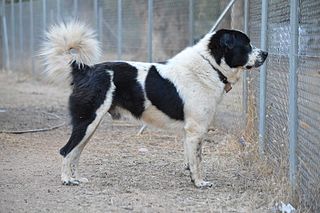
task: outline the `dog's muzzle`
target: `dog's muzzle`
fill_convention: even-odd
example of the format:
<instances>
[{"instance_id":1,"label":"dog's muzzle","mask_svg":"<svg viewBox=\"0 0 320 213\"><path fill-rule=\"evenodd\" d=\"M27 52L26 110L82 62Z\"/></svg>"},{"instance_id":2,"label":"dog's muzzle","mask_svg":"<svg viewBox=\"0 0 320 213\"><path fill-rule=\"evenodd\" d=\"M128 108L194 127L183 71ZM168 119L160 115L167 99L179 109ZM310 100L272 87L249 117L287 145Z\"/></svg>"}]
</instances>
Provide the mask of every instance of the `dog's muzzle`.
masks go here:
<instances>
[{"instance_id":1,"label":"dog's muzzle","mask_svg":"<svg viewBox=\"0 0 320 213\"><path fill-rule=\"evenodd\" d=\"M256 68L261 66L265 61L268 55L268 52L264 51L261 51L261 54L260 52L258 58L255 62L254 67L256 67Z\"/></svg>"}]
</instances>

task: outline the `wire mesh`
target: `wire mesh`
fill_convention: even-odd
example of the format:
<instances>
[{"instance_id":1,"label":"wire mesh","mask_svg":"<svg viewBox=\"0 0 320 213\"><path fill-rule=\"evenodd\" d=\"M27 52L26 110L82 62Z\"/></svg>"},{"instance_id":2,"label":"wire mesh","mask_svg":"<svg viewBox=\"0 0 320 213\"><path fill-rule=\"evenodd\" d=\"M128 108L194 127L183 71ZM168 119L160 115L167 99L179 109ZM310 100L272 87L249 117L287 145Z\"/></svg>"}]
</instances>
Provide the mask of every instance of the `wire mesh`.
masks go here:
<instances>
[{"instance_id":1,"label":"wire mesh","mask_svg":"<svg viewBox=\"0 0 320 213\"><path fill-rule=\"evenodd\" d=\"M154 53L154 61L163 61L173 56L179 52L187 46L189 41L188 38L188 27L189 19L188 21L189 13L189 1L181 0L174 1L168 0L161 1L154 1L154 14L153 21L154 19L153 38L154 40L153 47L156 51ZM174 15L177 18L173 18Z\"/></svg>"},{"instance_id":2,"label":"wire mesh","mask_svg":"<svg viewBox=\"0 0 320 213\"><path fill-rule=\"evenodd\" d=\"M36 72L36 69L39 69L40 65L39 62L40 61L36 59L38 52L38 51L40 48L41 42L40 42L44 35L44 31L46 24L47 23L43 23L43 14L43 6L42 1L33 1L33 11L35 11L31 14L29 15L33 16L33 31L31 35L32 47L33 45L32 50L33 54L31 54L32 70L32 72Z\"/></svg>"},{"instance_id":3,"label":"wire mesh","mask_svg":"<svg viewBox=\"0 0 320 213\"><path fill-rule=\"evenodd\" d=\"M320 212L320 201L320 167L318 162L320 161L320 134L319 130L320 124L320 71L319 73L320 61L319 57L320 53L320 2L316 0L299 1L299 37L298 70L298 115L297 148L296 153L298 161L297 175L298 179L298 194L301 200L301 204L313 212ZM291 44L290 31L290 5L288 0L279 0L275 1L269 1L268 18L268 46L269 56L267 62L267 76L266 127L266 136L265 144L267 152L275 162L287 164L288 162L289 131L288 127L289 65L289 48ZM253 43L259 44L261 21L261 4L259 1L251 0L249 6L249 33ZM259 91L259 77L257 73L250 73L250 77L253 78L251 88L256 91ZM255 96L258 100L259 93L255 92Z\"/></svg>"},{"instance_id":4,"label":"wire mesh","mask_svg":"<svg viewBox=\"0 0 320 213\"><path fill-rule=\"evenodd\" d=\"M21 18L22 21L20 30L22 31L21 33L23 37L23 41L20 48L19 53L20 53L19 62L20 62L25 65L23 67L17 66L16 65L14 70L21 71L23 71L27 73L31 73L32 67L32 63L31 56L30 51L31 53L31 46L30 37L31 39L30 30L30 7L28 2L22 2L21 13L22 13ZM18 61L15 59L11 61L13 62L11 63L15 63ZM9 36L8 34L9 40L12 40L9 33Z\"/></svg>"},{"instance_id":5,"label":"wire mesh","mask_svg":"<svg viewBox=\"0 0 320 213\"><path fill-rule=\"evenodd\" d=\"M299 46L299 59L298 82L298 118L299 122L297 151L298 161L298 172L300 195L307 206L312 208L316 212L320 212L320 164L320 134L319 130L320 124L320 44L320 2L316 0L305 0L300 2Z\"/></svg>"},{"instance_id":6,"label":"wire mesh","mask_svg":"<svg viewBox=\"0 0 320 213\"><path fill-rule=\"evenodd\" d=\"M123 54L123 58L127 60L136 60L147 61L147 24L146 19L147 21L148 12L147 5L148 7L147 1L143 0L133 0L135 1L127 0L123 0L122 6L123 10L122 16L123 22L122 30L123 34L122 38L123 38L122 44L123 50L122 49Z\"/></svg>"},{"instance_id":7,"label":"wire mesh","mask_svg":"<svg viewBox=\"0 0 320 213\"><path fill-rule=\"evenodd\" d=\"M288 100L289 60L288 56L290 39L289 20L289 0L282 0L280 1L273 1L269 2L268 21L268 47L269 55L267 63L268 68L267 71L267 89L266 93L267 97L266 102L267 113L266 118L266 148L274 158L280 163L287 162L288 152L288 130L287 126L288 114Z\"/></svg>"},{"instance_id":8,"label":"wire mesh","mask_svg":"<svg viewBox=\"0 0 320 213\"><path fill-rule=\"evenodd\" d=\"M208 32L208 31L212 26L212 22L209 21L212 20L216 20L220 14L220 3L217 1L210 2L204 1L195 1L194 4L194 34L196 39L197 39L201 38L204 34Z\"/></svg>"},{"instance_id":9,"label":"wire mesh","mask_svg":"<svg viewBox=\"0 0 320 213\"><path fill-rule=\"evenodd\" d=\"M101 59L104 61L105 60L114 60L118 59L117 51L118 33L118 15L117 10L118 12L118 6L117 1L112 0L108 0L106 1L100 1L99 4L99 9L100 7L99 14L99 22L100 20L99 29L99 35L100 41L102 45L102 49L103 55Z\"/></svg>"},{"instance_id":10,"label":"wire mesh","mask_svg":"<svg viewBox=\"0 0 320 213\"><path fill-rule=\"evenodd\" d=\"M248 33L252 44L258 47L260 47L261 21L261 9L262 5L261 1L257 0L251 0L249 3L249 9L248 13L249 13ZM248 93L250 99L254 99L255 100L251 100L251 103L255 104L254 109L259 109L260 104L259 103L259 99L258 99L260 91L259 86L260 77L258 71L254 71L252 72L248 72L248 79L249 95ZM255 117L251 118L248 119L254 119L255 125L258 126L258 119Z\"/></svg>"}]
</instances>

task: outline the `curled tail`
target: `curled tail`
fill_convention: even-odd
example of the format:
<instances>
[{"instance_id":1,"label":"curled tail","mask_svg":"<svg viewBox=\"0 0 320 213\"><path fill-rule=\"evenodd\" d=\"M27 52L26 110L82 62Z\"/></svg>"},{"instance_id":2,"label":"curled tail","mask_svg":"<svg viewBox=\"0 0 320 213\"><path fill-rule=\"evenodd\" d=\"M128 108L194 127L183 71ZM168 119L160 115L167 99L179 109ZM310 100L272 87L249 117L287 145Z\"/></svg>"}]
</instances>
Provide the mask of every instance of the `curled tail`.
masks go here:
<instances>
[{"instance_id":1,"label":"curled tail","mask_svg":"<svg viewBox=\"0 0 320 213\"><path fill-rule=\"evenodd\" d=\"M72 70L70 65L75 62L80 66L84 64L88 65L92 65L96 63L100 55L101 51L99 43L96 38L95 32L84 24L78 21L71 21L67 23L62 23L54 25L46 32L45 36L45 40L41 49L40 54L42 57L45 68L44 72L46 73L48 77L54 81L59 81L68 79Z\"/></svg>"}]
</instances>

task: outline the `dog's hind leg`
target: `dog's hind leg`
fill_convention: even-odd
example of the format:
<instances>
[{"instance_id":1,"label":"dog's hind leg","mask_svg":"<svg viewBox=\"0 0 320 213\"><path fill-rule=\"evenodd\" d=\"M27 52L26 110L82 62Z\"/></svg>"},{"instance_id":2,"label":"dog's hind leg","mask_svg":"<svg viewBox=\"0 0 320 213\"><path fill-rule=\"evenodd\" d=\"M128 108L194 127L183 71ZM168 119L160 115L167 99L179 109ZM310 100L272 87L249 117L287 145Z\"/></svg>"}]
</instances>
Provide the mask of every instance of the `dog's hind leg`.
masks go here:
<instances>
[{"instance_id":1,"label":"dog's hind leg","mask_svg":"<svg viewBox=\"0 0 320 213\"><path fill-rule=\"evenodd\" d=\"M77 185L81 182L87 182L87 180L79 177L77 169L81 153L87 143L97 127L100 122L101 118L97 117L91 122L87 121L81 124L75 126L72 132L72 134L66 146L61 149L61 153L68 149L72 149L65 156L63 160L62 166L62 170L61 179L64 185ZM68 148L73 146L73 148Z\"/></svg>"},{"instance_id":2,"label":"dog's hind leg","mask_svg":"<svg viewBox=\"0 0 320 213\"><path fill-rule=\"evenodd\" d=\"M60 150L60 154L64 156L62 166L62 170L61 179L64 185L77 185L81 182L87 182L88 180L84 178L80 178L77 171L80 155L85 146L88 142L98 126L104 116L111 106L113 89L110 89L107 94L103 103L96 110L93 108L88 108L85 113L80 113L75 110L71 110L72 121L73 127L71 136L67 144ZM76 107L83 108L87 107L80 105L76 104Z\"/></svg>"},{"instance_id":3,"label":"dog's hind leg","mask_svg":"<svg viewBox=\"0 0 320 213\"><path fill-rule=\"evenodd\" d=\"M95 131L99 124L102 119L103 115L104 115L110 107L103 105L96 111L96 115L94 119L88 119L74 124L73 130L70 138L68 142L59 152L63 155L65 154L62 165L62 172L61 179L64 185L77 185L81 182L87 182L88 180L84 178L80 178L78 172L78 165L81 153Z\"/></svg>"}]
</instances>

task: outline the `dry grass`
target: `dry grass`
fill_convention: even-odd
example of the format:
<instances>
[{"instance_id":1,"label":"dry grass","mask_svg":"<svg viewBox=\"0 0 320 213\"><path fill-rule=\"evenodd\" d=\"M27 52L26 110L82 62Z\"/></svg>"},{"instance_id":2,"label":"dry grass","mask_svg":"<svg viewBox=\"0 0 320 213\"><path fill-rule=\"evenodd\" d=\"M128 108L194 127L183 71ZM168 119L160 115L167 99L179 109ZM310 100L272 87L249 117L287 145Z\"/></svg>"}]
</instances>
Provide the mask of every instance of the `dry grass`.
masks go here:
<instances>
[{"instance_id":1,"label":"dry grass","mask_svg":"<svg viewBox=\"0 0 320 213\"><path fill-rule=\"evenodd\" d=\"M232 117L231 125L237 127L226 135L225 129L222 131L217 130L209 132L208 139L213 140L224 137L220 135L225 135L224 140L216 143L215 152L208 155L213 156L218 155L215 160L215 170L224 171L220 176L221 180L216 180L219 182L232 182L232 188L240 194L243 200L251 200L251 204L250 209L261 212L276 212L277 206L280 202L292 204L299 212L308 212L300 207L300 200L296 198L292 192L287 176L288 166L288 162L284 154L281 159L274 160L266 152L264 156L259 155L259 150L257 126L257 114L255 101L253 93L249 96L248 103L248 108L246 124L243 127L243 117ZM236 103L231 102L232 107L231 111L241 112L239 101ZM241 97L242 94L235 94L234 92L233 97L227 97L229 102L237 98Z\"/></svg>"},{"instance_id":2,"label":"dry grass","mask_svg":"<svg viewBox=\"0 0 320 213\"><path fill-rule=\"evenodd\" d=\"M310 210L304 208L296 194L292 192L292 189L288 180L288 162L285 155L276 161L267 153L262 157L259 152L258 133L256 130L257 118L255 99L254 95L251 94L249 98L247 120L246 126L242 133L243 144L235 142L231 144L230 150L238 151L237 158L239 165L239 174L243 180L243 186L244 190L252 190L256 191L255 197L256 195L255 201L260 199L262 203L275 211L280 202L292 204L297 210L297 212L310 212ZM258 203L253 203L257 209ZM239 141L239 138L234 138L235 141Z\"/></svg>"}]
</instances>

